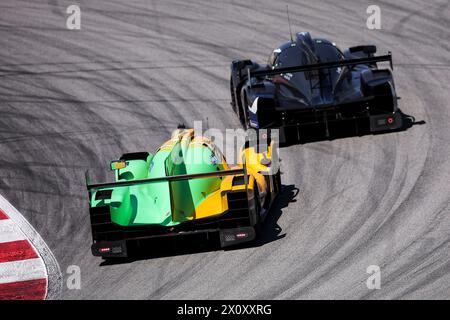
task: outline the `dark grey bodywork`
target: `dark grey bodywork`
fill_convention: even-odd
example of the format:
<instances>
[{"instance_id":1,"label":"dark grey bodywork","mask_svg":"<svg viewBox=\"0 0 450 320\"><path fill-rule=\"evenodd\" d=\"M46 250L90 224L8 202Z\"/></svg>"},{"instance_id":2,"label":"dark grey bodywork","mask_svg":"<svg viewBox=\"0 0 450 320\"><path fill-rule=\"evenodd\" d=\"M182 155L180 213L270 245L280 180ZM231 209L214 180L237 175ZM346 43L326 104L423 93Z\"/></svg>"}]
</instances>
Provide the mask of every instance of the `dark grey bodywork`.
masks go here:
<instances>
[{"instance_id":1,"label":"dark grey bodywork","mask_svg":"<svg viewBox=\"0 0 450 320\"><path fill-rule=\"evenodd\" d=\"M266 65L261 65L250 60L237 60L232 62L230 84L231 104L245 128L279 128L281 143L290 137L299 138L302 131L311 126L321 126L325 135L330 136L329 125L336 122L351 121L357 126L362 123L366 123L372 132L395 130L402 126L402 118L397 106L397 97L392 73L389 68L378 69L377 62L390 61L392 70L391 54L375 58L376 46L351 47L343 52L333 43L325 39L312 38L308 32L297 33L295 40L285 43L272 52Z\"/></svg>"}]
</instances>

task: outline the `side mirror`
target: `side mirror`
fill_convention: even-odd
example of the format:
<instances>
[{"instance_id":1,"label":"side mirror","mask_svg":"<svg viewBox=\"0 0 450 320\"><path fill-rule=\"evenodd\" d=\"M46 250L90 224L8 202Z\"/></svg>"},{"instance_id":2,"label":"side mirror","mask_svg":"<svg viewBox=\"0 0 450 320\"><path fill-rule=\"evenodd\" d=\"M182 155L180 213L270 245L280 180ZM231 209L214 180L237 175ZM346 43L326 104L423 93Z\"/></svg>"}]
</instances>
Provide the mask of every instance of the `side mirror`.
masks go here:
<instances>
[{"instance_id":1,"label":"side mirror","mask_svg":"<svg viewBox=\"0 0 450 320\"><path fill-rule=\"evenodd\" d=\"M367 55L375 54L377 50L376 46L374 45L360 45L362 46L357 46L351 47L348 49L350 53L362 52Z\"/></svg>"},{"instance_id":2,"label":"side mirror","mask_svg":"<svg viewBox=\"0 0 450 320\"><path fill-rule=\"evenodd\" d=\"M363 47L363 52L368 55L373 54L375 54L377 50L376 46L372 45L368 45Z\"/></svg>"},{"instance_id":3,"label":"side mirror","mask_svg":"<svg viewBox=\"0 0 450 320\"><path fill-rule=\"evenodd\" d=\"M263 154L264 156L260 161L261 164L267 167L271 165L271 159L267 158L266 154L265 153Z\"/></svg>"}]
</instances>

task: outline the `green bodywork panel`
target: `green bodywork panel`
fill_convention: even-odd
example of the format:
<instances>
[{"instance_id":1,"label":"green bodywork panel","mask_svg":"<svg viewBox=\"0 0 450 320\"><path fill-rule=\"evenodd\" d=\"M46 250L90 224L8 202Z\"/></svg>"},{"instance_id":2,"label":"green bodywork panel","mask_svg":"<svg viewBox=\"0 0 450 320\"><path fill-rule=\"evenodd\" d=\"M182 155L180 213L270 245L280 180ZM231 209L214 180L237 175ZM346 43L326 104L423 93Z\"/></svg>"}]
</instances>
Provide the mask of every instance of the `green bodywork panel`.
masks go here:
<instances>
[{"instance_id":1,"label":"green bodywork panel","mask_svg":"<svg viewBox=\"0 0 450 320\"><path fill-rule=\"evenodd\" d=\"M173 181L161 181L129 186L118 186L100 189L93 191L90 207L110 205L110 209L112 222L124 226L155 224L166 226L173 226L185 221L195 218L195 208L210 195L220 189L222 178L218 177ZM122 169L115 170L116 181L126 181L186 174L191 174L213 172L224 169L224 164L212 148L205 144L194 143L187 143L183 141L179 141L171 147L164 146L157 151L155 155L150 154L147 159L127 160L127 166ZM110 199L96 200L96 193L102 190L112 190Z\"/></svg>"}]
</instances>

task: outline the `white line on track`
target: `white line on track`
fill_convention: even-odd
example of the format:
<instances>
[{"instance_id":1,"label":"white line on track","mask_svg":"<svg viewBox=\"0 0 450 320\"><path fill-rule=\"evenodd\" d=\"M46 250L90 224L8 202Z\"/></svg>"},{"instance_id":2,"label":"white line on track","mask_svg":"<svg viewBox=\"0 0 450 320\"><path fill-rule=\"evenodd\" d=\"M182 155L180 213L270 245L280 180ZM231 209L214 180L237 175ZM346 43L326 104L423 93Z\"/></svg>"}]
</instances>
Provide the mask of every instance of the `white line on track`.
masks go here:
<instances>
[{"instance_id":1,"label":"white line on track","mask_svg":"<svg viewBox=\"0 0 450 320\"><path fill-rule=\"evenodd\" d=\"M22 260L17 261L5 262L1 264L2 271L0 275L0 284L7 283L40 279L44 279L47 277L46 270L43 260L39 258Z\"/></svg>"},{"instance_id":2,"label":"white line on track","mask_svg":"<svg viewBox=\"0 0 450 320\"><path fill-rule=\"evenodd\" d=\"M8 216L20 229L26 237L38 252L44 263L44 268L41 264L41 270L46 270L48 278L48 286L47 299L58 299L60 296L62 288L62 276L59 265L56 259L46 243L28 221L24 218L20 212L1 195L0 196L0 207ZM4 265L2 264L2 270ZM44 277L45 279L45 272Z\"/></svg>"},{"instance_id":3,"label":"white line on track","mask_svg":"<svg viewBox=\"0 0 450 320\"><path fill-rule=\"evenodd\" d=\"M17 241L20 240L25 240L26 238L22 232L20 232L13 221L9 219L4 219L6 220L0 220L0 243Z\"/></svg>"}]
</instances>

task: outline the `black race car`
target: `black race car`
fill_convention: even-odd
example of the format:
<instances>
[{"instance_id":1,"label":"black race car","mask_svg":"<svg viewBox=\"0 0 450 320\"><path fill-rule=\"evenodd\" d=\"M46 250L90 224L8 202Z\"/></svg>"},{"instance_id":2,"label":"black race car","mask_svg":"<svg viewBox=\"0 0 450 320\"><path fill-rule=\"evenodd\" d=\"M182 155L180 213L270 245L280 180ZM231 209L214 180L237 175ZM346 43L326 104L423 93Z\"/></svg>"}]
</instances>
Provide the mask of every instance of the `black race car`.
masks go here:
<instances>
[{"instance_id":1,"label":"black race car","mask_svg":"<svg viewBox=\"0 0 450 320\"><path fill-rule=\"evenodd\" d=\"M374 45L354 46L342 52L335 44L325 39L314 38L307 32L300 32L290 41L273 50L266 65L261 65L250 60L237 60L232 62L230 84L231 104L245 128L278 128L280 143L286 142L290 138L299 139L302 132L306 132L313 125L328 138L334 123L350 120L356 129L364 122L371 132L395 130L402 126L402 117L397 105L397 99L392 73L392 60L390 52L382 56L374 56L376 49ZM386 61L390 63L390 68L378 69L377 63Z\"/></svg>"}]
</instances>

